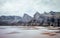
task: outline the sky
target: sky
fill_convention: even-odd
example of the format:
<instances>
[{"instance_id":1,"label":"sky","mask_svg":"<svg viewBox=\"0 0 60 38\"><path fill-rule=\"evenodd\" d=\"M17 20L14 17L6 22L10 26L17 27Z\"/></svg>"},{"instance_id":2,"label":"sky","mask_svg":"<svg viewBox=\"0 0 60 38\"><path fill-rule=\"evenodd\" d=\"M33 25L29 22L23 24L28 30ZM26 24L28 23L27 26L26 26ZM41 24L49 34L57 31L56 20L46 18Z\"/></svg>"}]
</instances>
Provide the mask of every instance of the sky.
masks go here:
<instances>
[{"instance_id":1,"label":"sky","mask_svg":"<svg viewBox=\"0 0 60 38\"><path fill-rule=\"evenodd\" d=\"M42 13L51 11L55 11L60 12L60 0L0 0L0 16L3 15L10 16L8 15L12 16L10 15L15 16L13 15L18 16L23 16L25 13L31 16L33 16L37 11L42 14Z\"/></svg>"}]
</instances>

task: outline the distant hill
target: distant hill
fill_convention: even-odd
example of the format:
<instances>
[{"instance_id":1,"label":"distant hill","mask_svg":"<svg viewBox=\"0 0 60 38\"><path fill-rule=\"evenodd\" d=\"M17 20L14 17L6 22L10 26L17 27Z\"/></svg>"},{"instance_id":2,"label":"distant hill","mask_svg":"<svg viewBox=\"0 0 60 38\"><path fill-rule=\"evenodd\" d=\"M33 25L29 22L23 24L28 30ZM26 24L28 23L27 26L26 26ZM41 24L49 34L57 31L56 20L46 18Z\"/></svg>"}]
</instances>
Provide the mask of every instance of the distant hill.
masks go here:
<instances>
[{"instance_id":1,"label":"distant hill","mask_svg":"<svg viewBox=\"0 0 60 38\"><path fill-rule=\"evenodd\" d=\"M24 16L23 17L17 16L0 16L0 25L5 24L17 24L22 23L35 22L39 22L40 23L45 22L46 24L47 20L48 19L52 19L50 18L54 16L55 19L60 18L60 12L56 12L50 11L49 13L45 12L43 13L45 14L41 14L38 12L36 12L33 17L29 16L28 14L24 14Z\"/></svg>"}]
</instances>

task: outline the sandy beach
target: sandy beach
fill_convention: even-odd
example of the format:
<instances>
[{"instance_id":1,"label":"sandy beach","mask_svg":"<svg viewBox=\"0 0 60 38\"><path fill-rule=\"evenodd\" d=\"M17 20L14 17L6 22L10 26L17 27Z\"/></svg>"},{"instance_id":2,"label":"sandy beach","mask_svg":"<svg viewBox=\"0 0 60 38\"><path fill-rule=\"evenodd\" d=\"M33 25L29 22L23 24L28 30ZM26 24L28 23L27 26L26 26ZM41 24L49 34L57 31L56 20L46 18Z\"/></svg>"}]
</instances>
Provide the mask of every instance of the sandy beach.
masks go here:
<instances>
[{"instance_id":1,"label":"sandy beach","mask_svg":"<svg viewBox=\"0 0 60 38\"><path fill-rule=\"evenodd\" d=\"M59 31L60 30L50 30L46 27L42 27L34 26L33 27L29 26L30 27L26 26L0 26L0 38L60 38L60 33L55 33Z\"/></svg>"}]
</instances>

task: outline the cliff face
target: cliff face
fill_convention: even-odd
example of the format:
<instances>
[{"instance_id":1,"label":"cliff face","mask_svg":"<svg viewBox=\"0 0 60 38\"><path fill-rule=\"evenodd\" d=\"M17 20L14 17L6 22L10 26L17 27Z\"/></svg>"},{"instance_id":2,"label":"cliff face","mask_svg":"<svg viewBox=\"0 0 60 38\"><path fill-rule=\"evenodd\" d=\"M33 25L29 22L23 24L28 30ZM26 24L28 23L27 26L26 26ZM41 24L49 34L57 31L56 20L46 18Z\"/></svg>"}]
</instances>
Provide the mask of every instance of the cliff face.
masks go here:
<instances>
[{"instance_id":1,"label":"cliff face","mask_svg":"<svg viewBox=\"0 0 60 38\"><path fill-rule=\"evenodd\" d=\"M24 22L28 22L33 19L32 18L32 17L26 14L24 14L22 21Z\"/></svg>"}]
</instances>

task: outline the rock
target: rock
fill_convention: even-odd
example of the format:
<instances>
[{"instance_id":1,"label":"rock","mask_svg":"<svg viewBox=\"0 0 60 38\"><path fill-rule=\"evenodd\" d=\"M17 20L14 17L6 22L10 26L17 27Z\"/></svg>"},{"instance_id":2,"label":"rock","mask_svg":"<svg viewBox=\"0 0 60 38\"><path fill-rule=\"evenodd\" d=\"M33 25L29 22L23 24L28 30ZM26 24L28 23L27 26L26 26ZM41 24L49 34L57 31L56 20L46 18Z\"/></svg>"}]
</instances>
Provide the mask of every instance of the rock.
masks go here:
<instances>
[{"instance_id":1,"label":"rock","mask_svg":"<svg viewBox=\"0 0 60 38\"><path fill-rule=\"evenodd\" d=\"M41 34L52 36L56 35L56 33L52 32L46 32Z\"/></svg>"}]
</instances>

